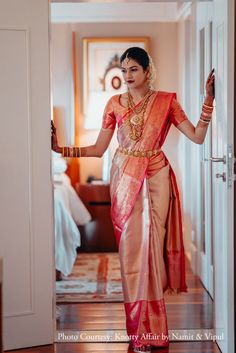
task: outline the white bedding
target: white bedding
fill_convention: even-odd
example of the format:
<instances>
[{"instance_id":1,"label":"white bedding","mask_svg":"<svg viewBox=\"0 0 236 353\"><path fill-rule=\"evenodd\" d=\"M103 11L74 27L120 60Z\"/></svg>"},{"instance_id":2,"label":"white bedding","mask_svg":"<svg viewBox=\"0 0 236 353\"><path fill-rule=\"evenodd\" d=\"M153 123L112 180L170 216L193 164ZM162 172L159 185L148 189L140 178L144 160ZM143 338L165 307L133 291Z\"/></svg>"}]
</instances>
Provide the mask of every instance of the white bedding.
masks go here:
<instances>
[{"instance_id":1,"label":"white bedding","mask_svg":"<svg viewBox=\"0 0 236 353\"><path fill-rule=\"evenodd\" d=\"M56 269L66 276L68 276L72 271L73 266L77 256L77 252L76 250L81 244L81 237L77 225L83 225L87 223L91 220L91 216L71 185L69 177L63 173L55 173L55 167L54 169L54 212L55 234L55 263ZM63 160L59 159L61 166Z\"/></svg>"},{"instance_id":2,"label":"white bedding","mask_svg":"<svg viewBox=\"0 0 236 353\"><path fill-rule=\"evenodd\" d=\"M54 191L54 206L55 228L55 266L57 270L63 273L63 275L67 276L71 273L77 254L76 248L80 246L81 242L79 230L67 208L65 206L62 198L59 191L56 188Z\"/></svg>"},{"instance_id":3,"label":"white bedding","mask_svg":"<svg viewBox=\"0 0 236 353\"><path fill-rule=\"evenodd\" d=\"M55 189L57 189L60 194L65 206L71 215L73 219L77 225L84 225L88 223L91 219L91 215L90 214L78 196L75 190L71 185L71 183L69 177L65 174L63 173L59 175L54 175L54 185Z\"/></svg>"}]
</instances>

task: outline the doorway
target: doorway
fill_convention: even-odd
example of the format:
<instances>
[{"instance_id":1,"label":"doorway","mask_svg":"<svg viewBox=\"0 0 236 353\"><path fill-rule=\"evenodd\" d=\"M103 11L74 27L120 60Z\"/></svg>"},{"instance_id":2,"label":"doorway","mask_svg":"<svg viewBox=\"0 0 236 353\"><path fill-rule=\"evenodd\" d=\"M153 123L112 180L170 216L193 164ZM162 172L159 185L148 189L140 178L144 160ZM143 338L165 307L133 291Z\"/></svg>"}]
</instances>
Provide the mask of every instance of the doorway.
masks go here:
<instances>
[{"instance_id":1,"label":"doorway","mask_svg":"<svg viewBox=\"0 0 236 353\"><path fill-rule=\"evenodd\" d=\"M196 209L194 209L194 204L192 204L192 212L191 216L197 220L196 228L193 228L189 238L193 240L197 233L202 235L199 242L199 238L195 238L195 239L200 247L201 257L200 261L196 260L198 255L194 254L196 262L193 267L198 275L199 275L204 285L214 299L214 295L213 290L214 286L213 281L213 250L214 246L212 234L212 221L206 222L212 218L209 211L213 202L212 199L211 183L211 179L212 169L211 164L206 165L205 159L212 155L211 153L212 143L210 138L201 152L194 154L193 150L186 149L185 154L195 155L198 160L202 160L202 177L204 181L205 188L198 188L198 193L201 197L195 200ZM212 41L213 32L212 25L212 19L208 18L207 27L200 28L199 37L200 43L203 51L200 50L200 56L205 67L202 71L202 84L211 65L212 57L212 53L208 53L207 58L204 52L205 48L210 41ZM200 98L196 105L195 111L199 115L200 104L202 103L200 94L194 88L191 90L186 89L185 96L190 95L190 99L193 100L194 95ZM83 36L87 36L86 31L87 24L83 24L79 28L74 22L71 26L72 31L77 30L79 34L79 38ZM104 31L93 23L89 25L91 31L96 32L100 36L104 36L105 31ZM90 132L87 136L89 139L93 139L95 135L95 132ZM164 79L160 76L159 84L164 85ZM199 209L201 202L204 207L200 207L200 212L196 215L195 211ZM198 10L198 5L193 6L193 13ZM187 110L195 110L192 108L187 106L188 99L186 99L186 104ZM128 33L125 23L122 30L126 33ZM153 49L154 53L158 51L158 56L161 51L159 47L159 51L154 47ZM190 47L194 50L194 43L191 43ZM78 50L82 51L81 45L79 43ZM116 32L118 33L118 27L120 31L120 26L117 26ZM170 80L167 85L167 86L171 87ZM143 25L143 30L145 33L145 26ZM148 34L148 30L146 28L146 34ZM185 176L185 180L187 180L188 176ZM193 83L188 82L191 86ZM209 135L212 136L211 130ZM193 192L191 192L192 196L194 197ZM162 23L162 27L164 28L164 24ZM69 31L68 26L66 31ZM169 79L167 76L167 82ZM177 83L175 88L177 88Z\"/></svg>"}]
</instances>

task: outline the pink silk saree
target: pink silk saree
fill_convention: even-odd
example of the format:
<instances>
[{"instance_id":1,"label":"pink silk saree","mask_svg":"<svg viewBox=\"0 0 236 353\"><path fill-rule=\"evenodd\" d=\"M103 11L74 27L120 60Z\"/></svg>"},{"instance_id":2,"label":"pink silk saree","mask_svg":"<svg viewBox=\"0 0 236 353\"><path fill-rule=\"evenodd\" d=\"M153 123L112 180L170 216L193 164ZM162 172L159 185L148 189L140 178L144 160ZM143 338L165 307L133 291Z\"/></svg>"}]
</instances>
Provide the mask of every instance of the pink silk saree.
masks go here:
<instances>
[{"instance_id":1,"label":"pink silk saree","mask_svg":"<svg viewBox=\"0 0 236 353\"><path fill-rule=\"evenodd\" d=\"M142 151L160 149L157 155L150 157L139 157L126 155L117 150L112 162L110 191L112 204L111 213L119 251L126 320L127 333L134 344L149 344L153 346L169 346L168 331L164 294L168 287L183 293L187 291L185 279L185 263L180 200L175 175L166 157L161 149L172 122L176 126L187 118L175 98L175 94L163 92L155 92L150 98L146 112L144 128L142 138L137 142L129 139L129 126L125 123L129 113L120 103L118 95L111 98L106 107L103 119L103 128L114 129L117 122L118 126L117 138L121 147L128 149Z\"/></svg>"}]
</instances>

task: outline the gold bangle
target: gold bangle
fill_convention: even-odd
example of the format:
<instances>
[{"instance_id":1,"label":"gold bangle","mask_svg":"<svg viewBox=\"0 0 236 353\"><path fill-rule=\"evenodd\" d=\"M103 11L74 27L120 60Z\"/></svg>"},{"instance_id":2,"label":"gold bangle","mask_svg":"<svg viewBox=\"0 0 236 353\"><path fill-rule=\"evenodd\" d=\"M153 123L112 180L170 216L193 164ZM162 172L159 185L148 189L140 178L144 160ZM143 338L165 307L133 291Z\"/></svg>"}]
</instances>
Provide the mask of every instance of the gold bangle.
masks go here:
<instances>
[{"instance_id":1,"label":"gold bangle","mask_svg":"<svg viewBox=\"0 0 236 353\"><path fill-rule=\"evenodd\" d=\"M211 116L213 112L214 111L207 111L203 109L202 108L202 113L207 114L205 115L210 115Z\"/></svg>"},{"instance_id":2,"label":"gold bangle","mask_svg":"<svg viewBox=\"0 0 236 353\"><path fill-rule=\"evenodd\" d=\"M202 109L202 113L205 115L210 116L212 116L212 112L204 111L206 110Z\"/></svg>"},{"instance_id":3,"label":"gold bangle","mask_svg":"<svg viewBox=\"0 0 236 353\"><path fill-rule=\"evenodd\" d=\"M207 121L211 121L211 118L209 119L210 118L206 118L201 115L200 118L201 119Z\"/></svg>"},{"instance_id":4,"label":"gold bangle","mask_svg":"<svg viewBox=\"0 0 236 353\"><path fill-rule=\"evenodd\" d=\"M211 121L206 121L201 118L199 120L204 123L208 125L210 122Z\"/></svg>"},{"instance_id":5,"label":"gold bangle","mask_svg":"<svg viewBox=\"0 0 236 353\"><path fill-rule=\"evenodd\" d=\"M81 157L81 154L80 147L75 147L76 153L75 152L76 157L79 157L77 158Z\"/></svg>"},{"instance_id":6,"label":"gold bangle","mask_svg":"<svg viewBox=\"0 0 236 353\"><path fill-rule=\"evenodd\" d=\"M211 107L204 104L203 103L202 110L203 110L210 113L211 112L212 112L214 108L212 105Z\"/></svg>"},{"instance_id":7,"label":"gold bangle","mask_svg":"<svg viewBox=\"0 0 236 353\"><path fill-rule=\"evenodd\" d=\"M206 117L209 118L213 117L212 116L212 114L204 112L203 110L201 114L202 115Z\"/></svg>"},{"instance_id":8,"label":"gold bangle","mask_svg":"<svg viewBox=\"0 0 236 353\"><path fill-rule=\"evenodd\" d=\"M62 150L62 156L65 157L66 157L66 147L63 147Z\"/></svg>"},{"instance_id":9,"label":"gold bangle","mask_svg":"<svg viewBox=\"0 0 236 353\"><path fill-rule=\"evenodd\" d=\"M203 119L210 120L212 119L212 115L209 115L201 114L201 116Z\"/></svg>"},{"instance_id":10,"label":"gold bangle","mask_svg":"<svg viewBox=\"0 0 236 353\"><path fill-rule=\"evenodd\" d=\"M206 105L208 104L203 103L203 106L207 107L205 108L213 109L213 104L212 106Z\"/></svg>"},{"instance_id":11,"label":"gold bangle","mask_svg":"<svg viewBox=\"0 0 236 353\"><path fill-rule=\"evenodd\" d=\"M73 157L73 147L69 147L69 157Z\"/></svg>"},{"instance_id":12,"label":"gold bangle","mask_svg":"<svg viewBox=\"0 0 236 353\"><path fill-rule=\"evenodd\" d=\"M66 146L62 148L62 156L65 157L73 157L73 147L68 147Z\"/></svg>"},{"instance_id":13,"label":"gold bangle","mask_svg":"<svg viewBox=\"0 0 236 353\"><path fill-rule=\"evenodd\" d=\"M203 117L201 114L200 118L205 121L211 121L211 118L209 118Z\"/></svg>"}]
</instances>

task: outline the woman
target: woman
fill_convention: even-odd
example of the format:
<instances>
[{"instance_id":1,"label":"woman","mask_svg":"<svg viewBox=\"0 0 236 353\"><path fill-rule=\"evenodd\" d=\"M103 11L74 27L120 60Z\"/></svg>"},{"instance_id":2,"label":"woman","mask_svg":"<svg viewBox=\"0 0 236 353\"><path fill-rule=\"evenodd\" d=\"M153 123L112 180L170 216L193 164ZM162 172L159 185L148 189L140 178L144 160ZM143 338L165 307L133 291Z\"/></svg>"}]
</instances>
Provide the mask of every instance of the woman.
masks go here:
<instances>
[{"instance_id":1,"label":"woman","mask_svg":"<svg viewBox=\"0 0 236 353\"><path fill-rule=\"evenodd\" d=\"M119 145L112 162L110 188L112 205L111 210L112 219L119 250L126 319L127 333L130 337L132 348L135 352L150 352L152 347L163 347L169 344L166 312L163 292L186 292L185 273L185 265L180 200L174 173L166 157L161 149L172 123L191 140L198 144L203 143L212 114L214 95L214 71L211 72L206 83L206 97L203 105L200 120L195 128L190 122L177 101L174 93L155 91L151 88L154 70L150 56L141 48L134 47L126 50L120 58L121 69L129 92L113 96L108 102L104 112L102 128L95 144L87 147L58 147L54 125L52 128L52 149L68 157L102 157L110 142L117 123L118 127L117 134Z\"/></svg>"}]
</instances>

